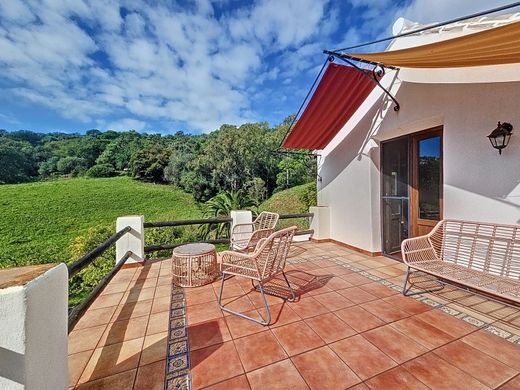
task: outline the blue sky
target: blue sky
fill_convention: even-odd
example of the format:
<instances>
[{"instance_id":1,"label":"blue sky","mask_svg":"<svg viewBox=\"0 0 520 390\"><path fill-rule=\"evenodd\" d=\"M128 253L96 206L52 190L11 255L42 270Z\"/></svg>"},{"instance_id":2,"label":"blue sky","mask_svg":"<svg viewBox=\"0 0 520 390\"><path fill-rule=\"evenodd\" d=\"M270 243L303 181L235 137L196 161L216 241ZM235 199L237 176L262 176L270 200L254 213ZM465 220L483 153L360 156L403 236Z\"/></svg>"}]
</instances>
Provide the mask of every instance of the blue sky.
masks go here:
<instances>
[{"instance_id":1,"label":"blue sky","mask_svg":"<svg viewBox=\"0 0 520 390\"><path fill-rule=\"evenodd\" d=\"M37 131L83 132L91 128L169 133L181 130L194 133L211 132L224 123L239 124L251 121L266 121L274 126L297 110L325 58L321 50L343 47L391 34L391 25L399 15L423 23L439 21L505 4L510 0L269 0L255 1L229 0L167 1L111 0L0 0L0 127L8 130L27 129Z\"/></svg>"}]
</instances>

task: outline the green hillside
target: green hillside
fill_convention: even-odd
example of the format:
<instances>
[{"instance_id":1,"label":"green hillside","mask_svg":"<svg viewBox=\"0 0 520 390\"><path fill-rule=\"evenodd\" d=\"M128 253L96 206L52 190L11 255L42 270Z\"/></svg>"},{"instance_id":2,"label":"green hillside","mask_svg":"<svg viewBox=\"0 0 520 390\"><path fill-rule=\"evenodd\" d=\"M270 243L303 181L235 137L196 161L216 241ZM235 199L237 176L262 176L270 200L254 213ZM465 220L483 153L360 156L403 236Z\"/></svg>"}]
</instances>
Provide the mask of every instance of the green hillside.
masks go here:
<instances>
[{"instance_id":1,"label":"green hillside","mask_svg":"<svg viewBox=\"0 0 520 390\"><path fill-rule=\"evenodd\" d=\"M312 182L277 192L273 196L262 203L259 207L260 212L261 210L278 212L280 214L290 214L305 213L309 211L309 207L316 205L316 186L314 182ZM296 223L302 230L308 228L308 224L307 219L292 219L288 220L280 221L279 226L286 227Z\"/></svg>"},{"instance_id":2,"label":"green hillside","mask_svg":"<svg viewBox=\"0 0 520 390\"><path fill-rule=\"evenodd\" d=\"M84 234L92 227L106 227L114 230L117 216L143 214L146 221L196 218L201 214L199 207L191 195L167 185L148 184L132 180L126 177L92 179L82 178L0 186L0 268L39 263L69 261L69 247L73 239Z\"/></svg>"}]
</instances>

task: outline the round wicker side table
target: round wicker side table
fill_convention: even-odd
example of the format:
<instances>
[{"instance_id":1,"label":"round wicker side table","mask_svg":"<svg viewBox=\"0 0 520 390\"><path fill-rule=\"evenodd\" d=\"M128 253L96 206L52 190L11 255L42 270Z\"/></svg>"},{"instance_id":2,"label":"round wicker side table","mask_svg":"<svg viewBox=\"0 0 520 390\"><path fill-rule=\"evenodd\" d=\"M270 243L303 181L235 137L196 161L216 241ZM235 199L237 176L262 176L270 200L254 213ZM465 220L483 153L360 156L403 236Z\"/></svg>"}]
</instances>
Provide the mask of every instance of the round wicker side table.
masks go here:
<instances>
[{"instance_id":1,"label":"round wicker side table","mask_svg":"<svg viewBox=\"0 0 520 390\"><path fill-rule=\"evenodd\" d=\"M217 257L214 245L203 243L193 243L179 246L173 250L172 261L173 284L183 287L195 287L204 285L213 282L218 275Z\"/></svg>"}]
</instances>

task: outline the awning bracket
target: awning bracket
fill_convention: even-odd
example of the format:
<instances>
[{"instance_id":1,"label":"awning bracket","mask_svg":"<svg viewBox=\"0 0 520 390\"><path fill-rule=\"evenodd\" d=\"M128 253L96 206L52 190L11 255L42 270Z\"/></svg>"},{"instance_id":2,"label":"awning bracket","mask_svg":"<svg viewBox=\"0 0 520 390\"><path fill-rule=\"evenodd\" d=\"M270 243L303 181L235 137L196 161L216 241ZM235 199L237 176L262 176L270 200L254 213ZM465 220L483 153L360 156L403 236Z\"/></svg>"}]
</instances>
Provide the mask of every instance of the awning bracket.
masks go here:
<instances>
[{"instance_id":1,"label":"awning bracket","mask_svg":"<svg viewBox=\"0 0 520 390\"><path fill-rule=\"evenodd\" d=\"M384 92L395 104L393 108L396 112L400 110L400 104L396 99L378 80L383 77L385 73L385 67L382 65L377 63L373 63L374 67L371 71L372 75L370 75L363 69L347 58L338 53L326 50L323 52L328 55L328 61L333 62L335 58L337 58L343 61L351 66L360 72L366 77L373 81L376 85L384 91Z\"/></svg>"}]
</instances>

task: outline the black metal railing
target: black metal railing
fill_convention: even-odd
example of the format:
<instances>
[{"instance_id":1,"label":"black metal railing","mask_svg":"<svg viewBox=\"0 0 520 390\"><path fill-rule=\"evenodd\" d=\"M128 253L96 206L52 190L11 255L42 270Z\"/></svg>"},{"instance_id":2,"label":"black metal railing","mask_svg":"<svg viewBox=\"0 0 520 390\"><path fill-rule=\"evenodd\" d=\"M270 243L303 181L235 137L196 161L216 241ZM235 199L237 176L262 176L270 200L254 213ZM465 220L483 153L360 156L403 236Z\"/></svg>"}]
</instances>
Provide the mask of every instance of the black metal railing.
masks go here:
<instances>
[{"instance_id":1,"label":"black metal railing","mask_svg":"<svg viewBox=\"0 0 520 390\"><path fill-rule=\"evenodd\" d=\"M174 227L194 225L206 225L231 224L232 220L231 218L210 218L206 219L186 220L172 221L144 222L144 228L155 228ZM147 245L144 249L145 253L151 253L166 250L170 250L182 245L189 243L187 242L180 243L171 243L151 245ZM312 213L300 213L298 214L283 214L279 216L280 220L296 219L303 218L311 218L315 215ZM227 237L219 238L203 240L196 241L201 243L222 244L229 244L231 239ZM313 234L314 232L312 229L298 230L295 235L299 236Z\"/></svg>"},{"instance_id":2,"label":"black metal railing","mask_svg":"<svg viewBox=\"0 0 520 390\"><path fill-rule=\"evenodd\" d=\"M90 292L84 300L70 310L68 320L69 332L94 300L132 254L129 250L100 281ZM90 265L106 251L114 245L119 239L132 230L132 227L127 226L114 234L94 249L70 265L68 266L69 274L69 280L85 268ZM210 225L227 224L231 225L232 218L210 218L208 219L202 219L171 221L145 222L143 228L159 228L174 227L194 225ZM181 243L170 243L154 245L149 245L144 248L145 253L150 253L165 250L173 249L188 242ZM286 214L280 215L279 219L283 220L303 218L311 218L315 215L312 213L302 213L300 214ZM200 242L216 244L229 244L231 240L227 237L196 241ZM298 230L295 235L304 235L313 234L313 229Z\"/></svg>"},{"instance_id":3,"label":"black metal railing","mask_svg":"<svg viewBox=\"0 0 520 390\"><path fill-rule=\"evenodd\" d=\"M126 261L133 253L129 250L110 271L100 281L90 292L87 297L69 311L68 322L69 333L75 324L90 305ZM82 270L91 264L107 250L115 244L119 239L132 230L131 226L127 226L114 234L94 249L70 265L68 266L69 276L69 280Z\"/></svg>"}]
</instances>

